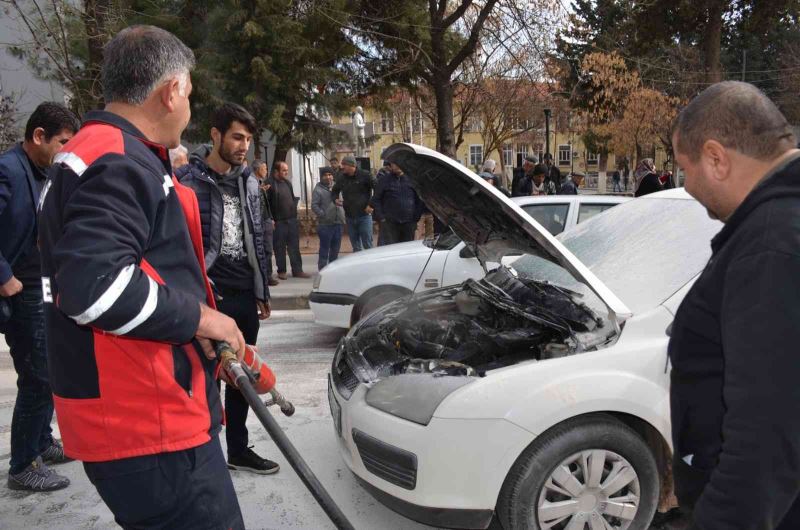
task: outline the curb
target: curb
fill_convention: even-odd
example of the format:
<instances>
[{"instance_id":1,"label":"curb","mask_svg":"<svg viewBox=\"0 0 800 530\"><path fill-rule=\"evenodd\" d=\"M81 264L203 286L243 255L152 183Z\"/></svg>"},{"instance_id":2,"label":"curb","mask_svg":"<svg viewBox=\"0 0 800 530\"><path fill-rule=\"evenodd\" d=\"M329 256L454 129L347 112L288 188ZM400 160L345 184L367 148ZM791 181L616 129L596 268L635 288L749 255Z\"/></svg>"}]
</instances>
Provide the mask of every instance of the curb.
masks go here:
<instances>
[{"instance_id":1,"label":"curb","mask_svg":"<svg viewBox=\"0 0 800 530\"><path fill-rule=\"evenodd\" d=\"M308 294L303 295L294 295L274 297L270 298L271 310L288 310L309 309Z\"/></svg>"}]
</instances>

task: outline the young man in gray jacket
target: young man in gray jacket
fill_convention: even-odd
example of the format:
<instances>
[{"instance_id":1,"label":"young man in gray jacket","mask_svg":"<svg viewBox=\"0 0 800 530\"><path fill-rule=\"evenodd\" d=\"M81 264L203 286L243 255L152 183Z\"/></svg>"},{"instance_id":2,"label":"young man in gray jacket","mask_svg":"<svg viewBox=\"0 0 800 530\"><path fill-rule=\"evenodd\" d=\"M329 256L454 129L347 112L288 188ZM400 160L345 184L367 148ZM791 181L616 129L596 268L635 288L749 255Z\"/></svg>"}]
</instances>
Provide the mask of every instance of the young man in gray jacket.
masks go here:
<instances>
[{"instance_id":1,"label":"young man in gray jacket","mask_svg":"<svg viewBox=\"0 0 800 530\"><path fill-rule=\"evenodd\" d=\"M312 196L312 210L317 217L319 242L318 270L322 270L328 263L336 260L339 252L345 218L344 209L336 204L331 191L334 177L332 168L326 167L321 169L321 179L314 189Z\"/></svg>"}]
</instances>

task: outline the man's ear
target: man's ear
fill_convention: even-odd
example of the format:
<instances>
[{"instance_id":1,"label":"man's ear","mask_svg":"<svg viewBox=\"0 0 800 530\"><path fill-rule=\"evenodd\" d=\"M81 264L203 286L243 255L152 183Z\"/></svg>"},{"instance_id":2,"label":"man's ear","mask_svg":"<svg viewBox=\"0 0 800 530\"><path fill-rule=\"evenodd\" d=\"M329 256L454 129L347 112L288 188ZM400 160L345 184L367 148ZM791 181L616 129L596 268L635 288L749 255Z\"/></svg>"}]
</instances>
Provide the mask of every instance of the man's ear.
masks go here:
<instances>
[{"instance_id":1,"label":"man's ear","mask_svg":"<svg viewBox=\"0 0 800 530\"><path fill-rule=\"evenodd\" d=\"M212 127L211 130L211 136L213 144L216 147L221 145L222 134L221 133L216 127Z\"/></svg>"},{"instance_id":2,"label":"man's ear","mask_svg":"<svg viewBox=\"0 0 800 530\"><path fill-rule=\"evenodd\" d=\"M701 154L702 162L708 172L706 174L718 181L723 181L728 179L732 170L731 159L726 148L716 140L707 140L702 147Z\"/></svg>"},{"instance_id":3,"label":"man's ear","mask_svg":"<svg viewBox=\"0 0 800 530\"><path fill-rule=\"evenodd\" d=\"M44 128L38 127L34 129L32 136L32 140L35 145L39 146L46 143L46 134Z\"/></svg>"},{"instance_id":4,"label":"man's ear","mask_svg":"<svg viewBox=\"0 0 800 530\"><path fill-rule=\"evenodd\" d=\"M175 78L164 83L158 90L158 97L164 107L166 107L169 112L174 112L176 104L176 99L179 95L180 88L179 87L179 80Z\"/></svg>"}]
</instances>

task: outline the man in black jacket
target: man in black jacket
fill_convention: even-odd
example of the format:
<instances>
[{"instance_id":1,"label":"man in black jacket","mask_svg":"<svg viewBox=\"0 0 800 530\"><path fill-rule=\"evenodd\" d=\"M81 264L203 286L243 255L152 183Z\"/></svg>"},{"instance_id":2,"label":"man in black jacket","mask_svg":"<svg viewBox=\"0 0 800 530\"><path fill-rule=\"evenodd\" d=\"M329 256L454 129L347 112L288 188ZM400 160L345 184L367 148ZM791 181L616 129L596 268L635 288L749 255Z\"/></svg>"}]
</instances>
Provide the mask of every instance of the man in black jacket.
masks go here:
<instances>
[{"instance_id":1,"label":"man in black jacket","mask_svg":"<svg viewBox=\"0 0 800 530\"><path fill-rule=\"evenodd\" d=\"M685 189L708 209L709 215L726 223L711 243L713 256L677 311L668 348L671 361L671 408L674 451L673 468L676 493L682 507L692 513L692 528L706 530L786 530L800 528L800 362L797 351L800 340L800 221L800 151L794 148L796 140L787 122L775 105L757 88L742 82L724 82L711 86L691 102L678 116L673 135L676 159L686 174Z\"/></svg>"},{"instance_id":2,"label":"man in black jacket","mask_svg":"<svg viewBox=\"0 0 800 530\"><path fill-rule=\"evenodd\" d=\"M294 192L287 162L280 161L275 164L273 177L269 182L269 188L267 192L267 200L275 221L274 240L273 246L278 276L282 281L287 279L287 273L286 256L288 252L293 278L310 278L311 275L303 271L303 267L299 244L299 224L297 216L297 204L299 199Z\"/></svg>"},{"instance_id":3,"label":"man in black jacket","mask_svg":"<svg viewBox=\"0 0 800 530\"><path fill-rule=\"evenodd\" d=\"M277 279L273 277L272 270L273 239L275 224L274 218L267 197L271 184L268 178L268 170L267 165L263 160L257 159L253 161L252 168L253 174L259 182L264 232L264 249L266 257L267 274L269 286L277 286L279 283Z\"/></svg>"},{"instance_id":4,"label":"man in black jacket","mask_svg":"<svg viewBox=\"0 0 800 530\"><path fill-rule=\"evenodd\" d=\"M218 310L234 319L248 344L256 345L260 321L268 318L270 314L267 262L264 241L263 214L261 210L261 192L258 181L243 164L254 133L257 129L254 118L246 109L234 103L224 103L214 113L211 131L213 146L202 146L191 156L189 164L177 170L176 175L181 183L193 189L197 195L203 235L206 269L215 289ZM239 390L226 384L225 395L228 468L246 470L261 474L277 473L279 465L261 457L248 447L248 432L245 424L249 408L248 404Z\"/></svg>"},{"instance_id":5,"label":"man in black jacket","mask_svg":"<svg viewBox=\"0 0 800 530\"><path fill-rule=\"evenodd\" d=\"M373 247L372 209L370 203L375 185L375 179L366 171L356 168L356 159L351 156L347 156L342 159L341 171L331 191L332 196L338 200L338 204L344 207L347 223L348 235L354 252ZM341 200L338 199L341 194Z\"/></svg>"}]
</instances>

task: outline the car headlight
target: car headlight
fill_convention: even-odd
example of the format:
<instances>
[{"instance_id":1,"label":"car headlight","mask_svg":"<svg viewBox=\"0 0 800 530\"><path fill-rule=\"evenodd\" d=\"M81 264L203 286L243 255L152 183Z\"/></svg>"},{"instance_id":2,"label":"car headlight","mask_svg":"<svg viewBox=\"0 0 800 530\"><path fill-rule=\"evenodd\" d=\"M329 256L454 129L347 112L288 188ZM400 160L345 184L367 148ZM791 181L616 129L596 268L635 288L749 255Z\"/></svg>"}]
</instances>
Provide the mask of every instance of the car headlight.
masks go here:
<instances>
[{"instance_id":1,"label":"car headlight","mask_svg":"<svg viewBox=\"0 0 800 530\"><path fill-rule=\"evenodd\" d=\"M315 290L319 288L321 281L322 278L321 273L317 273L313 280L313 287L311 287Z\"/></svg>"},{"instance_id":2,"label":"car headlight","mask_svg":"<svg viewBox=\"0 0 800 530\"><path fill-rule=\"evenodd\" d=\"M436 409L445 398L459 388L474 381L473 377L459 376L438 376L431 374L401 374L383 379L370 388L366 395L367 404L389 414L426 426L430 421Z\"/></svg>"}]
</instances>

